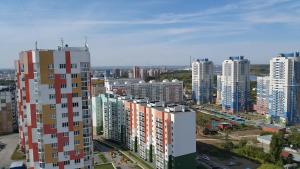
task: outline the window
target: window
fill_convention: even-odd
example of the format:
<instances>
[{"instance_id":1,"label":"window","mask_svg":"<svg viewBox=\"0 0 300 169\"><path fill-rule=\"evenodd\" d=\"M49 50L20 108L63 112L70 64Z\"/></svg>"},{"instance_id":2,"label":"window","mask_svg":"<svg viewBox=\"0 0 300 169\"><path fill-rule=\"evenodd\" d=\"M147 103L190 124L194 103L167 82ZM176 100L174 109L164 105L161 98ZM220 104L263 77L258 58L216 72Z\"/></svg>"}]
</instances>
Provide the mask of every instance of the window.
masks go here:
<instances>
[{"instance_id":1,"label":"window","mask_svg":"<svg viewBox=\"0 0 300 169\"><path fill-rule=\"evenodd\" d=\"M72 97L79 97L78 94L79 93L72 93Z\"/></svg>"},{"instance_id":2,"label":"window","mask_svg":"<svg viewBox=\"0 0 300 169\"><path fill-rule=\"evenodd\" d=\"M66 64L59 64L59 68L62 69L66 68Z\"/></svg>"},{"instance_id":3,"label":"window","mask_svg":"<svg viewBox=\"0 0 300 169\"><path fill-rule=\"evenodd\" d=\"M62 127L68 127L68 122L63 122L62 125Z\"/></svg>"},{"instance_id":4,"label":"window","mask_svg":"<svg viewBox=\"0 0 300 169\"><path fill-rule=\"evenodd\" d=\"M63 132L63 136L66 137L70 136L69 135L69 132Z\"/></svg>"},{"instance_id":5,"label":"window","mask_svg":"<svg viewBox=\"0 0 300 169\"><path fill-rule=\"evenodd\" d=\"M72 103L73 108L74 107L78 107L79 106L78 102L74 102L76 103Z\"/></svg>"},{"instance_id":6,"label":"window","mask_svg":"<svg viewBox=\"0 0 300 169\"><path fill-rule=\"evenodd\" d=\"M64 74L60 74L60 78L62 79L66 79L66 75Z\"/></svg>"},{"instance_id":7,"label":"window","mask_svg":"<svg viewBox=\"0 0 300 169\"><path fill-rule=\"evenodd\" d=\"M54 64L48 64L48 69L53 69L54 68Z\"/></svg>"},{"instance_id":8,"label":"window","mask_svg":"<svg viewBox=\"0 0 300 169\"><path fill-rule=\"evenodd\" d=\"M53 84L49 84L49 89L53 89L54 87L54 85Z\"/></svg>"},{"instance_id":9,"label":"window","mask_svg":"<svg viewBox=\"0 0 300 169\"><path fill-rule=\"evenodd\" d=\"M64 118L68 117L68 113L62 113L62 118Z\"/></svg>"},{"instance_id":10,"label":"window","mask_svg":"<svg viewBox=\"0 0 300 169\"><path fill-rule=\"evenodd\" d=\"M79 112L74 112L74 116L79 116Z\"/></svg>"},{"instance_id":11,"label":"window","mask_svg":"<svg viewBox=\"0 0 300 169\"><path fill-rule=\"evenodd\" d=\"M48 74L48 79L54 79L54 74L50 73L52 74Z\"/></svg>"},{"instance_id":12,"label":"window","mask_svg":"<svg viewBox=\"0 0 300 169\"><path fill-rule=\"evenodd\" d=\"M77 136L81 133L80 132L78 129L78 131L74 131L74 135Z\"/></svg>"},{"instance_id":13,"label":"window","mask_svg":"<svg viewBox=\"0 0 300 169\"><path fill-rule=\"evenodd\" d=\"M78 75L76 74L71 74L71 78L74 79L78 77Z\"/></svg>"},{"instance_id":14,"label":"window","mask_svg":"<svg viewBox=\"0 0 300 169\"><path fill-rule=\"evenodd\" d=\"M56 105L55 104L51 104L49 105L50 109L56 109Z\"/></svg>"},{"instance_id":15,"label":"window","mask_svg":"<svg viewBox=\"0 0 300 169\"><path fill-rule=\"evenodd\" d=\"M52 158L57 158L58 157L58 153L52 153Z\"/></svg>"},{"instance_id":16,"label":"window","mask_svg":"<svg viewBox=\"0 0 300 169\"><path fill-rule=\"evenodd\" d=\"M56 138L58 136L55 134L51 134L51 138Z\"/></svg>"},{"instance_id":17,"label":"window","mask_svg":"<svg viewBox=\"0 0 300 169\"><path fill-rule=\"evenodd\" d=\"M65 94L61 94L61 98L67 98L67 94L63 93Z\"/></svg>"},{"instance_id":18,"label":"window","mask_svg":"<svg viewBox=\"0 0 300 169\"><path fill-rule=\"evenodd\" d=\"M51 115L51 119L56 119L56 114L54 113L52 114Z\"/></svg>"},{"instance_id":19,"label":"window","mask_svg":"<svg viewBox=\"0 0 300 169\"><path fill-rule=\"evenodd\" d=\"M56 147L57 149L57 143L51 143L51 147L55 149Z\"/></svg>"},{"instance_id":20,"label":"window","mask_svg":"<svg viewBox=\"0 0 300 169\"><path fill-rule=\"evenodd\" d=\"M56 124L50 124L50 127L54 129L56 128Z\"/></svg>"},{"instance_id":21,"label":"window","mask_svg":"<svg viewBox=\"0 0 300 169\"><path fill-rule=\"evenodd\" d=\"M79 145L80 144L80 140L75 140L74 143L75 145Z\"/></svg>"},{"instance_id":22,"label":"window","mask_svg":"<svg viewBox=\"0 0 300 169\"><path fill-rule=\"evenodd\" d=\"M78 86L78 84L76 83L72 83L72 88L77 88Z\"/></svg>"},{"instance_id":23,"label":"window","mask_svg":"<svg viewBox=\"0 0 300 169\"><path fill-rule=\"evenodd\" d=\"M80 163L81 160L79 159L75 159L75 163Z\"/></svg>"},{"instance_id":24,"label":"window","mask_svg":"<svg viewBox=\"0 0 300 169\"><path fill-rule=\"evenodd\" d=\"M67 86L67 84L66 83L62 83L61 86L61 88L66 88Z\"/></svg>"},{"instance_id":25,"label":"window","mask_svg":"<svg viewBox=\"0 0 300 169\"><path fill-rule=\"evenodd\" d=\"M71 64L71 68L77 68L77 64Z\"/></svg>"},{"instance_id":26,"label":"window","mask_svg":"<svg viewBox=\"0 0 300 169\"><path fill-rule=\"evenodd\" d=\"M64 144L64 146L68 146L69 145L69 141L65 141ZM67 151L67 153L68 153L68 152Z\"/></svg>"},{"instance_id":27,"label":"window","mask_svg":"<svg viewBox=\"0 0 300 169\"><path fill-rule=\"evenodd\" d=\"M54 166L52 167L57 167L58 165L58 163L56 162L52 164Z\"/></svg>"},{"instance_id":28,"label":"window","mask_svg":"<svg viewBox=\"0 0 300 169\"><path fill-rule=\"evenodd\" d=\"M66 161L64 161L64 165L69 165L70 163L70 161L68 160Z\"/></svg>"},{"instance_id":29,"label":"window","mask_svg":"<svg viewBox=\"0 0 300 169\"><path fill-rule=\"evenodd\" d=\"M49 94L49 99L54 99L55 98L55 94Z\"/></svg>"},{"instance_id":30,"label":"window","mask_svg":"<svg viewBox=\"0 0 300 169\"><path fill-rule=\"evenodd\" d=\"M66 108L67 107L67 103L62 103L61 106L61 108Z\"/></svg>"},{"instance_id":31,"label":"window","mask_svg":"<svg viewBox=\"0 0 300 169\"><path fill-rule=\"evenodd\" d=\"M79 126L79 121L76 121L74 122L73 123L74 126Z\"/></svg>"}]
</instances>

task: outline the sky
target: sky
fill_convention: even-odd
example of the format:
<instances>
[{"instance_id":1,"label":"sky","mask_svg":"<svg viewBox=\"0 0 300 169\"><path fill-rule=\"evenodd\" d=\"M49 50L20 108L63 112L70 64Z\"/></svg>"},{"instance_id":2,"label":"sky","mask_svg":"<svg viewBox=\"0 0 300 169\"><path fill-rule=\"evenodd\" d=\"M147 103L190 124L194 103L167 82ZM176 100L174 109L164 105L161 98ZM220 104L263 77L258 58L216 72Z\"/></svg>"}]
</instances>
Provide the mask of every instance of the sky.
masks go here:
<instances>
[{"instance_id":1,"label":"sky","mask_svg":"<svg viewBox=\"0 0 300 169\"><path fill-rule=\"evenodd\" d=\"M269 62L270 58L275 56L279 53L292 52L300 49L300 0L294 0L105 0L16 0L2 0L0 4L0 68L13 68L20 51L33 49L37 40L39 48L57 48L62 38L70 46L83 46L86 38L91 52L92 66L126 66L139 65L143 66L166 65L188 65L190 56L194 59L199 58L208 58L218 64L230 56L243 55L253 63L265 64Z\"/></svg>"}]
</instances>

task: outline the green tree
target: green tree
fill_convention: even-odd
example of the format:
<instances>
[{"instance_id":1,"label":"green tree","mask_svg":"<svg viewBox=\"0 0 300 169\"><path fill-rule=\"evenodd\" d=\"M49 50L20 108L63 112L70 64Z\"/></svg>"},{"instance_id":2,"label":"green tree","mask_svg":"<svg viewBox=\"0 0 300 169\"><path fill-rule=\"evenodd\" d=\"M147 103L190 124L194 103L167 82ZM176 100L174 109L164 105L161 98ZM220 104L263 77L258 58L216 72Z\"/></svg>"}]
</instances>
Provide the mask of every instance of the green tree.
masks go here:
<instances>
[{"instance_id":1,"label":"green tree","mask_svg":"<svg viewBox=\"0 0 300 169\"><path fill-rule=\"evenodd\" d=\"M284 133L283 132L279 132L275 134L273 134L272 139L270 145L270 150L271 160L275 163L281 162L282 161L280 157L281 151L282 153L283 146L285 143L284 137Z\"/></svg>"},{"instance_id":2,"label":"green tree","mask_svg":"<svg viewBox=\"0 0 300 169\"><path fill-rule=\"evenodd\" d=\"M288 138L288 143L294 147L292 148L299 148L300 146L300 134L297 129L298 128L292 127L291 130L291 132Z\"/></svg>"}]
</instances>

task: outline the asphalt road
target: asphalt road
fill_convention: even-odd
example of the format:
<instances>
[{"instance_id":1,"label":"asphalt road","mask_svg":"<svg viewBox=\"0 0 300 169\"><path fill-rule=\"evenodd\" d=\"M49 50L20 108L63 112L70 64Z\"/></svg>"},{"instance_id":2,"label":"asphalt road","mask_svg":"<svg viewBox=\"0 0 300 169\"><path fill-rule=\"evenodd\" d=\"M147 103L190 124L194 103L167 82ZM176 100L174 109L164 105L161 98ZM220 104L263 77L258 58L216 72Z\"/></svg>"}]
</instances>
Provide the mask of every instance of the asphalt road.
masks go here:
<instances>
[{"instance_id":1,"label":"asphalt road","mask_svg":"<svg viewBox=\"0 0 300 169\"><path fill-rule=\"evenodd\" d=\"M5 136L0 136L0 142L6 145L5 146L0 152L0 168L4 167L7 168L8 168L13 161L10 159L12 154L14 151L18 143L18 133L14 133L16 134L4 135Z\"/></svg>"}]
</instances>

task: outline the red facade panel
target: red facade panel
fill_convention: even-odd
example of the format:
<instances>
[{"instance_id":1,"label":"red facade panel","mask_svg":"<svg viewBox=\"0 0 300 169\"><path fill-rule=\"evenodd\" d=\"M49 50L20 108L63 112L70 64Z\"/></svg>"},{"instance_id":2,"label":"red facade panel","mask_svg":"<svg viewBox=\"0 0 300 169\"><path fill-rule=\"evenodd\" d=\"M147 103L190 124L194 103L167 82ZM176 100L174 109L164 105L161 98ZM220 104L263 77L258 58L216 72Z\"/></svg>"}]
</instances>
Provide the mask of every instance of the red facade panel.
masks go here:
<instances>
[{"instance_id":1,"label":"red facade panel","mask_svg":"<svg viewBox=\"0 0 300 169\"><path fill-rule=\"evenodd\" d=\"M70 51L65 51L65 55L66 65L66 72L67 74L71 73L71 60Z\"/></svg>"},{"instance_id":2,"label":"red facade panel","mask_svg":"<svg viewBox=\"0 0 300 169\"><path fill-rule=\"evenodd\" d=\"M68 124L69 130L70 131L74 131L73 120L74 115L72 101L72 93L70 93L68 94L67 95L68 111L68 120L69 126Z\"/></svg>"},{"instance_id":3,"label":"red facade panel","mask_svg":"<svg viewBox=\"0 0 300 169\"><path fill-rule=\"evenodd\" d=\"M32 51L28 51L30 52L27 52L28 62L28 77L29 79L33 79L34 77L33 61L32 55Z\"/></svg>"},{"instance_id":4,"label":"red facade panel","mask_svg":"<svg viewBox=\"0 0 300 169\"><path fill-rule=\"evenodd\" d=\"M48 124L44 124L43 127L44 134L56 134L57 133L57 129L53 128L50 128L52 127Z\"/></svg>"},{"instance_id":5,"label":"red facade panel","mask_svg":"<svg viewBox=\"0 0 300 169\"><path fill-rule=\"evenodd\" d=\"M31 124L32 128L36 128L37 127L36 118L36 105L34 104L30 104L31 119Z\"/></svg>"},{"instance_id":6,"label":"red facade panel","mask_svg":"<svg viewBox=\"0 0 300 169\"><path fill-rule=\"evenodd\" d=\"M60 74L55 74L55 82L54 86L55 88L56 102L57 104L61 103L61 84L66 83L66 80L65 79L61 79Z\"/></svg>"},{"instance_id":7,"label":"red facade panel","mask_svg":"<svg viewBox=\"0 0 300 169\"><path fill-rule=\"evenodd\" d=\"M165 114L164 112L160 112L162 113L162 140L163 148L163 152L165 152L165 127L164 129L165 123L165 116L164 118Z\"/></svg>"},{"instance_id":8,"label":"red facade panel","mask_svg":"<svg viewBox=\"0 0 300 169\"><path fill-rule=\"evenodd\" d=\"M33 148L33 158L35 162L39 161L38 148L38 144L36 143L34 143L32 144Z\"/></svg>"}]
</instances>

